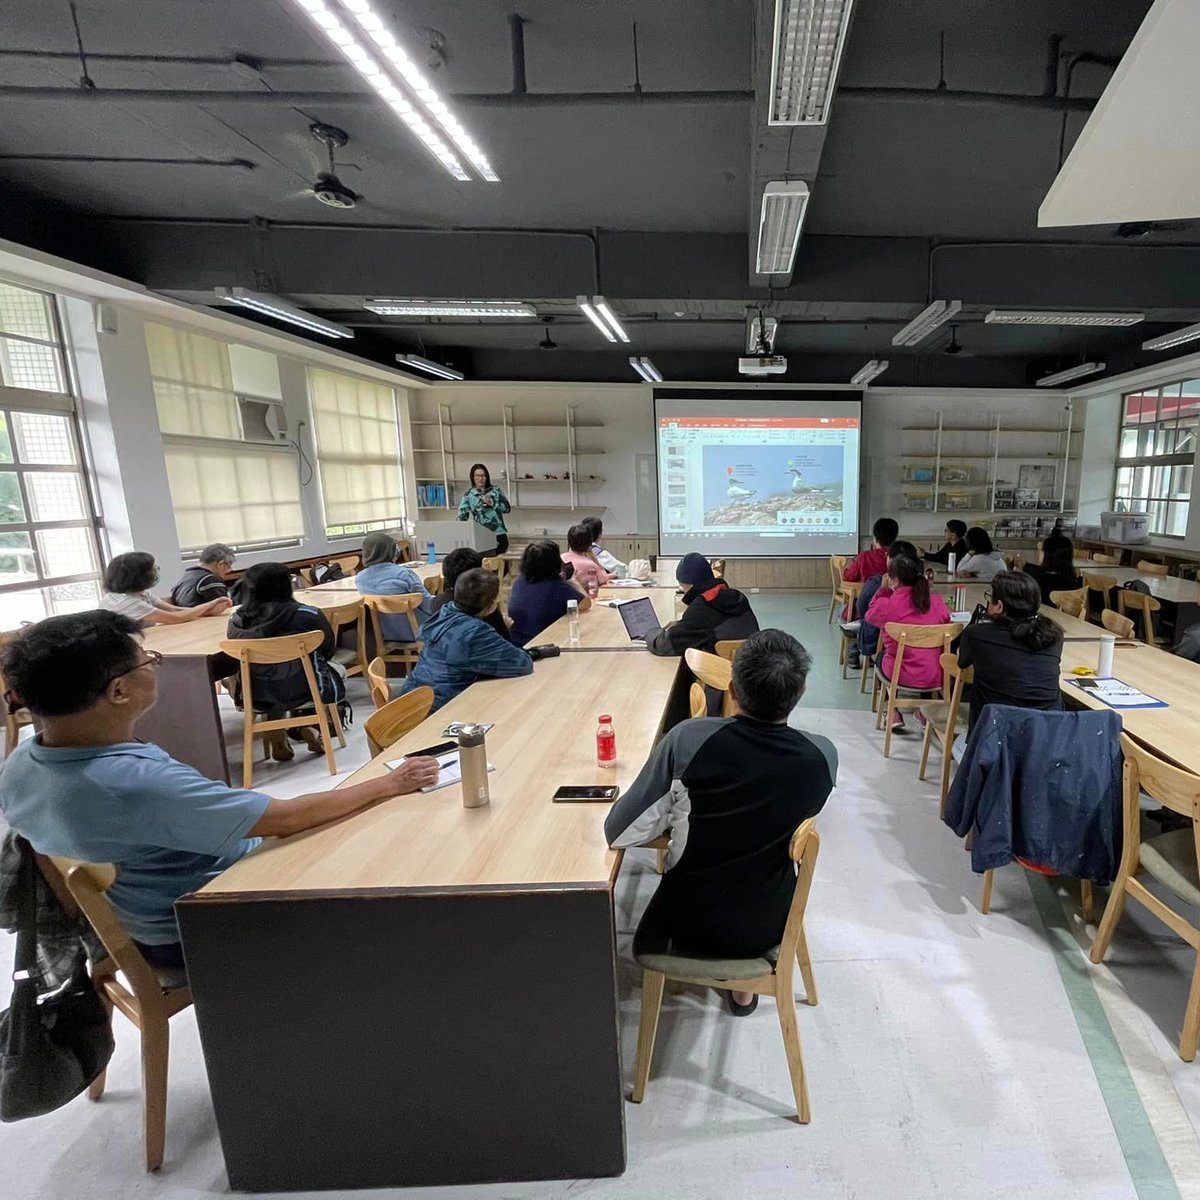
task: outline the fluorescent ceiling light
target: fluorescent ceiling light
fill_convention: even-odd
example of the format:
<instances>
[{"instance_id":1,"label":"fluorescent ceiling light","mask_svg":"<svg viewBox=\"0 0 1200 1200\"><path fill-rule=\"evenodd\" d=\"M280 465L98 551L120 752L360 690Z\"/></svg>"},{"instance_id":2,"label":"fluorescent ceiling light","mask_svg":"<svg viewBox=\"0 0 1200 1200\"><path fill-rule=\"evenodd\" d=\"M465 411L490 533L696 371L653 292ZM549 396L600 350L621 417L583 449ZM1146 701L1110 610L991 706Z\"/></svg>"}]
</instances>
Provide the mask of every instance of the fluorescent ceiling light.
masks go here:
<instances>
[{"instance_id":1,"label":"fluorescent ceiling light","mask_svg":"<svg viewBox=\"0 0 1200 1200\"><path fill-rule=\"evenodd\" d=\"M828 119L830 104L845 43L853 0L776 0L771 75L769 125L823 125Z\"/></svg>"},{"instance_id":2,"label":"fluorescent ceiling light","mask_svg":"<svg viewBox=\"0 0 1200 1200\"><path fill-rule=\"evenodd\" d=\"M465 377L462 372L432 360L413 354L397 354L396 361L403 366L422 371L443 380L462 381Z\"/></svg>"},{"instance_id":3,"label":"fluorescent ceiling light","mask_svg":"<svg viewBox=\"0 0 1200 1200\"><path fill-rule=\"evenodd\" d=\"M916 345L941 325L959 313L962 305L960 300L948 301L937 300L932 303L895 335L892 340L893 346L909 346Z\"/></svg>"},{"instance_id":4,"label":"fluorescent ceiling light","mask_svg":"<svg viewBox=\"0 0 1200 1200\"><path fill-rule=\"evenodd\" d=\"M581 310L604 335L609 342L629 343L630 338L603 296L577 296L577 303Z\"/></svg>"},{"instance_id":5,"label":"fluorescent ceiling light","mask_svg":"<svg viewBox=\"0 0 1200 1200\"><path fill-rule=\"evenodd\" d=\"M994 309L985 316L985 323L1028 325L1045 325L1123 327L1140 323L1144 318L1144 313L1035 310L1014 310Z\"/></svg>"},{"instance_id":6,"label":"fluorescent ceiling light","mask_svg":"<svg viewBox=\"0 0 1200 1200\"><path fill-rule=\"evenodd\" d=\"M353 338L354 334L352 330L314 315L277 296L257 292L239 287L219 287L214 290L219 298L316 333L335 338Z\"/></svg>"},{"instance_id":7,"label":"fluorescent ceiling light","mask_svg":"<svg viewBox=\"0 0 1200 1200\"><path fill-rule=\"evenodd\" d=\"M375 298L369 298L364 301L364 308L381 315L423 317L480 317L503 318L532 318L537 315L533 306L519 301L500 300L488 301L464 300L449 300L445 301Z\"/></svg>"},{"instance_id":8,"label":"fluorescent ceiling light","mask_svg":"<svg viewBox=\"0 0 1200 1200\"><path fill-rule=\"evenodd\" d=\"M1200 324L1194 324L1148 340L1142 343L1142 348L1150 350L1161 350L1168 349L1193 340L1200 339Z\"/></svg>"},{"instance_id":9,"label":"fluorescent ceiling light","mask_svg":"<svg viewBox=\"0 0 1200 1200\"><path fill-rule=\"evenodd\" d=\"M294 0L454 178L464 181L472 179L459 157L465 158L484 181L497 182L499 178L489 161L367 0ZM371 44L355 36L354 26ZM398 85L397 76L407 92Z\"/></svg>"},{"instance_id":10,"label":"fluorescent ceiling light","mask_svg":"<svg viewBox=\"0 0 1200 1200\"><path fill-rule=\"evenodd\" d=\"M889 364L888 360L880 360L872 359L863 366L851 379L851 384L857 386L865 386L888 369Z\"/></svg>"},{"instance_id":11,"label":"fluorescent ceiling light","mask_svg":"<svg viewBox=\"0 0 1200 1200\"><path fill-rule=\"evenodd\" d=\"M648 357L643 357L630 356L629 362L643 379L649 383L662 382L663 378L661 374Z\"/></svg>"},{"instance_id":12,"label":"fluorescent ceiling light","mask_svg":"<svg viewBox=\"0 0 1200 1200\"><path fill-rule=\"evenodd\" d=\"M1052 386L1105 370L1106 364L1102 362L1087 362L1040 378L1035 382L1039 387Z\"/></svg>"},{"instance_id":13,"label":"fluorescent ceiling light","mask_svg":"<svg viewBox=\"0 0 1200 1200\"><path fill-rule=\"evenodd\" d=\"M793 269L801 230L810 194L807 184L801 181L772 181L765 185L762 198L756 260L756 272L763 275L790 274Z\"/></svg>"}]
</instances>

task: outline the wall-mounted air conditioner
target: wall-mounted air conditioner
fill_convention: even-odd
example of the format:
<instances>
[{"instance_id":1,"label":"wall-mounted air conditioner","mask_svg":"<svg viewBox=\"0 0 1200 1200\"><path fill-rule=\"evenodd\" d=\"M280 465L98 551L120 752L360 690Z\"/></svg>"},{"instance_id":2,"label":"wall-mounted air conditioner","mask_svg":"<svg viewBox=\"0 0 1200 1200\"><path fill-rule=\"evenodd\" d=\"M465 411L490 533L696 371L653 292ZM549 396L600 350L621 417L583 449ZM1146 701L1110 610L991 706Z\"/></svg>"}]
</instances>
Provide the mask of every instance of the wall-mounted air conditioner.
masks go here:
<instances>
[{"instance_id":1,"label":"wall-mounted air conditioner","mask_svg":"<svg viewBox=\"0 0 1200 1200\"><path fill-rule=\"evenodd\" d=\"M285 408L281 403L254 399L238 395L237 400L241 422L243 439L252 442L286 442L288 438L288 422Z\"/></svg>"}]
</instances>

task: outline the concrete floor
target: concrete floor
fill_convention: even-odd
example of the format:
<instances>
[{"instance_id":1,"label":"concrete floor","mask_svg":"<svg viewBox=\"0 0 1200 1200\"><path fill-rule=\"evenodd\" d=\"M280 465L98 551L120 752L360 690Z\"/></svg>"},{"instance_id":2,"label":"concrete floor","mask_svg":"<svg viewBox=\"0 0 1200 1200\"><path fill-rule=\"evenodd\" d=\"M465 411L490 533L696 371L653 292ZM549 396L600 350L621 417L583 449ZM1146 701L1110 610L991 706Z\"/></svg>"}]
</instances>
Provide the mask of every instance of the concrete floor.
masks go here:
<instances>
[{"instance_id":1,"label":"concrete floor","mask_svg":"<svg viewBox=\"0 0 1200 1200\"><path fill-rule=\"evenodd\" d=\"M743 1021L725 1016L714 993L687 989L665 998L653 1070L643 1105L627 1105L629 1168L621 1178L386 1193L418 1197L776 1197L867 1198L1149 1198L1200 1197L1200 1064L1182 1064L1174 1052L1194 956L1162 926L1129 909L1105 967L1085 962L1092 931L1081 929L1075 894L1053 891L1014 866L998 873L991 915L978 912L979 884L959 843L937 820L935 790L916 781L917 738L899 737L887 763L855 683L838 679L836 626L826 625L827 603L814 595L754 596L761 623L790 629L815 653L809 692L792 723L832 737L842 758L839 784L821 820L822 844L807 926L821 1003L798 1008L814 1111L811 1126L797 1126L773 1003ZM136 1034L120 1020L108 1095L99 1106L81 1100L44 1119L0 1128L4 1199L189 1200L228 1193L193 1016L187 1011L174 1020L166 1165L156 1178L140 1170L140 1105ZM617 886L624 1060L631 1073L640 1000L640 974L627 955L632 930L655 884L648 853L633 852ZM297 759L293 765L265 767L255 783L282 796L328 783L322 761ZM338 760L350 770L366 758L361 722L370 704L354 684L359 720ZM0 971L9 970L12 939L0 934Z\"/></svg>"}]
</instances>

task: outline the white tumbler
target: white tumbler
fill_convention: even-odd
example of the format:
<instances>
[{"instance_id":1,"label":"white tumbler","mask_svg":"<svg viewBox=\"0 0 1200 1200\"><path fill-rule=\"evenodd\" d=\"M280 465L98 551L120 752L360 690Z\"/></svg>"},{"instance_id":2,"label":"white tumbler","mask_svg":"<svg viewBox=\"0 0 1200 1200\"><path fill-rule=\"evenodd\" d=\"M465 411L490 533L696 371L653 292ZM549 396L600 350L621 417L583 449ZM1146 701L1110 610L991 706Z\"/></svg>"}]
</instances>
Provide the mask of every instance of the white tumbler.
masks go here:
<instances>
[{"instance_id":1,"label":"white tumbler","mask_svg":"<svg viewBox=\"0 0 1200 1200\"><path fill-rule=\"evenodd\" d=\"M1097 676L1102 677L1111 677L1112 673L1115 642L1115 636L1111 634L1105 634L1100 636L1097 670Z\"/></svg>"}]
</instances>

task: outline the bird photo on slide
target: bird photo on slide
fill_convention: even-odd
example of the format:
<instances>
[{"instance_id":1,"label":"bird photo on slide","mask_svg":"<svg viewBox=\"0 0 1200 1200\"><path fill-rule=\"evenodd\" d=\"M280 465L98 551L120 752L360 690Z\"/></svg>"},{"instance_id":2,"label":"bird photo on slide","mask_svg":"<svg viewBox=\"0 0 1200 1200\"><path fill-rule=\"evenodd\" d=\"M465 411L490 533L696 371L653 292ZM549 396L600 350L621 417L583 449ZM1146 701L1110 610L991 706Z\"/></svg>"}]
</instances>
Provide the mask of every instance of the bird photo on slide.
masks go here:
<instances>
[{"instance_id":1,"label":"bird photo on slide","mask_svg":"<svg viewBox=\"0 0 1200 1200\"><path fill-rule=\"evenodd\" d=\"M756 495L757 489L749 489L740 481L733 477L733 466L728 466L726 470L728 480L727 487L727 495L729 499L736 500L747 499Z\"/></svg>"},{"instance_id":2,"label":"bird photo on slide","mask_svg":"<svg viewBox=\"0 0 1200 1200\"><path fill-rule=\"evenodd\" d=\"M811 486L804 483L802 474L794 465L794 460L789 459L787 468L792 476L791 487L792 493L796 495L806 495L819 494L825 491L825 488Z\"/></svg>"}]
</instances>

